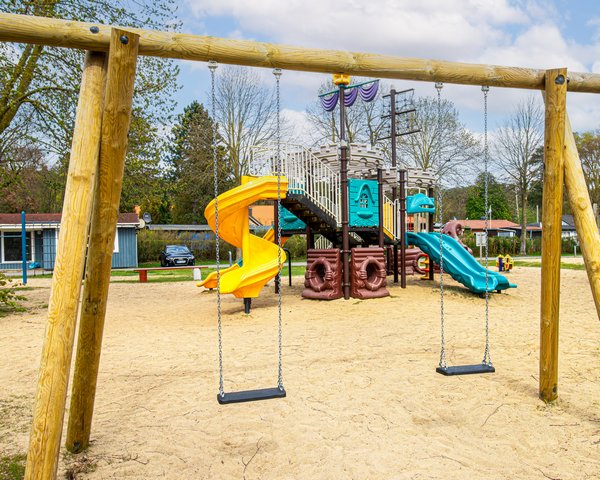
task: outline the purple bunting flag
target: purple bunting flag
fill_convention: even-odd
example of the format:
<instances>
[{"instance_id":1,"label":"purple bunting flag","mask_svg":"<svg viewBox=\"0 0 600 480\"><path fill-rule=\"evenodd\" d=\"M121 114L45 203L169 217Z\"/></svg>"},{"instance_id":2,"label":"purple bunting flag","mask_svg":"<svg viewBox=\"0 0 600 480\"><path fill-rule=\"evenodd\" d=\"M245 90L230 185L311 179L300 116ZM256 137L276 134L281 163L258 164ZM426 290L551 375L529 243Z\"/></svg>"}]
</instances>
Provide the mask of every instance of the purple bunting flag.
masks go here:
<instances>
[{"instance_id":1,"label":"purple bunting flag","mask_svg":"<svg viewBox=\"0 0 600 480\"><path fill-rule=\"evenodd\" d=\"M327 97L320 97L321 102L323 107L325 111L330 112L334 110L337 104L339 96L339 92L334 92L331 96Z\"/></svg>"},{"instance_id":2,"label":"purple bunting flag","mask_svg":"<svg viewBox=\"0 0 600 480\"><path fill-rule=\"evenodd\" d=\"M355 102L358 96L358 91L357 87L352 89L345 89L344 102L344 106L347 107L351 107Z\"/></svg>"},{"instance_id":3,"label":"purple bunting flag","mask_svg":"<svg viewBox=\"0 0 600 480\"><path fill-rule=\"evenodd\" d=\"M371 102L376 96L378 92L379 80L374 82L360 87L358 89L362 100L366 102Z\"/></svg>"}]
</instances>

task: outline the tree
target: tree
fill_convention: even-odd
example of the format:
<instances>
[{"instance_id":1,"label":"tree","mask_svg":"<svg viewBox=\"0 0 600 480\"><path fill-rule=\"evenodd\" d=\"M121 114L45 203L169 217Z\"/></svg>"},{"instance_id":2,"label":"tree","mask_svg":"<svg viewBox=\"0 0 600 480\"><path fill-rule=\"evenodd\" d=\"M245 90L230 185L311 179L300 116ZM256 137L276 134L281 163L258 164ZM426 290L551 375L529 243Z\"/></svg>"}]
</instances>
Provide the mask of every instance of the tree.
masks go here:
<instances>
[{"instance_id":1,"label":"tree","mask_svg":"<svg viewBox=\"0 0 600 480\"><path fill-rule=\"evenodd\" d=\"M508 200L506 197L506 191L505 186L498 183L492 174L488 174L488 205L491 210L491 219L506 219L510 218L510 209ZM470 188L466 202L466 216L470 219L479 219L485 217L485 173L481 173L477 178L475 185Z\"/></svg>"},{"instance_id":2,"label":"tree","mask_svg":"<svg viewBox=\"0 0 600 480\"><path fill-rule=\"evenodd\" d=\"M481 154L481 146L474 136L460 123L457 112L450 100L442 100L439 109L437 99L430 97L420 97L416 103L416 112L414 116L414 128L420 130L416 133L399 137L397 147L399 161L406 166L432 170L435 176L450 184L459 185L463 184L466 173L472 169L473 161Z\"/></svg>"},{"instance_id":3,"label":"tree","mask_svg":"<svg viewBox=\"0 0 600 480\"><path fill-rule=\"evenodd\" d=\"M171 219L169 207L170 203L169 196L170 188L168 180L164 174L161 163L164 153L167 149L165 140L157 132L157 127L152 125L141 115L133 115L129 135L128 148L125 162L123 183L120 204L120 211L133 212L136 206L140 207L142 211L150 213L155 223L169 223Z\"/></svg>"},{"instance_id":4,"label":"tree","mask_svg":"<svg viewBox=\"0 0 600 480\"><path fill-rule=\"evenodd\" d=\"M213 150L213 137L215 129L214 123L204 106L195 101L184 109L184 113L179 116L176 124L172 130L171 154L168 161L169 169L169 178L172 184L173 205L173 222L178 223L205 223L204 210L206 206L214 197ZM217 149L218 171L218 191L222 192L234 186L234 175L232 166L226 154L227 150L223 145L223 139L219 136L217 140L221 146Z\"/></svg>"},{"instance_id":5,"label":"tree","mask_svg":"<svg viewBox=\"0 0 600 480\"><path fill-rule=\"evenodd\" d=\"M0 149L10 141L10 129L16 124L25 122L43 150L50 152L62 162L67 164L83 61L83 52L72 49L2 43L0 47ZM119 0L48 0L0 0L0 11L5 12L84 21L102 24L117 24L125 26L170 29L178 28L179 24L173 21L176 4L175 0L137 1L129 8L124 8ZM144 117L151 124L167 122L173 104L172 95L177 88L176 79L179 70L172 62L142 56L138 62L138 73L136 78L135 101L136 112Z\"/></svg>"},{"instance_id":6,"label":"tree","mask_svg":"<svg viewBox=\"0 0 600 480\"><path fill-rule=\"evenodd\" d=\"M259 77L254 71L244 67L225 66L216 73L216 100L215 113L223 143L230 163L235 184L240 184L242 176L250 174L250 163L252 156L252 147L263 145L275 139L276 133L276 98L273 90L262 86Z\"/></svg>"},{"instance_id":7,"label":"tree","mask_svg":"<svg viewBox=\"0 0 600 480\"><path fill-rule=\"evenodd\" d=\"M595 132L591 131L582 133L575 133L575 139L582 165L592 204L596 204L600 205L600 130Z\"/></svg>"},{"instance_id":8,"label":"tree","mask_svg":"<svg viewBox=\"0 0 600 480\"><path fill-rule=\"evenodd\" d=\"M443 191L443 202L444 218L448 220L451 219L463 219L467 218L466 208L466 204L472 187L466 186L457 187L449 188Z\"/></svg>"},{"instance_id":9,"label":"tree","mask_svg":"<svg viewBox=\"0 0 600 480\"><path fill-rule=\"evenodd\" d=\"M539 177L543 163L542 159L543 133L543 112L538 102L531 96L518 104L509 120L498 130L494 144L494 151L501 167L508 179L516 185L521 211L520 219L521 231L526 233L529 194L531 186ZM520 250L521 254L526 254L526 235L522 234Z\"/></svg>"}]
</instances>

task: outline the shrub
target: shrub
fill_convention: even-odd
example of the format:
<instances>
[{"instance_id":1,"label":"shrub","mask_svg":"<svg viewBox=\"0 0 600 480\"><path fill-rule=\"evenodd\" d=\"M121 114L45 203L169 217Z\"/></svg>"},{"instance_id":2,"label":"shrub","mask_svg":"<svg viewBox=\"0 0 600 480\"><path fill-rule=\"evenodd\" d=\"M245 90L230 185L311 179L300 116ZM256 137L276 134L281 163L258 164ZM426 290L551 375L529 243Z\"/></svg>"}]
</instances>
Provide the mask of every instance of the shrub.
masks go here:
<instances>
[{"instance_id":1,"label":"shrub","mask_svg":"<svg viewBox=\"0 0 600 480\"><path fill-rule=\"evenodd\" d=\"M521 239L517 236L511 237L505 237L489 236L488 251L490 257L495 257L501 254L504 255L508 254L512 256L519 255ZM526 250L527 254L533 254L540 253L541 249L541 238L528 239L526 241ZM470 233L463 235L462 240L467 246L471 248L477 257L479 253L479 249L476 245L475 235Z\"/></svg>"},{"instance_id":2,"label":"shrub","mask_svg":"<svg viewBox=\"0 0 600 480\"><path fill-rule=\"evenodd\" d=\"M175 232L167 231L141 230L138 234L138 262L158 262L160 253L167 244L186 245L192 252L198 261L215 261L215 240L213 235L208 239L200 239L197 235L205 235L202 233L198 234L190 232L186 232L179 234ZM220 260L227 263L229 257L228 252L232 252L233 258L235 259L236 248L221 240L220 243Z\"/></svg>"},{"instance_id":3,"label":"shrub","mask_svg":"<svg viewBox=\"0 0 600 480\"><path fill-rule=\"evenodd\" d=\"M24 300L26 298L17 294L10 278L7 277L6 274L0 271L0 311L15 310L20 309L19 301Z\"/></svg>"},{"instance_id":4,"label":"shrub","mask_svg":"<svg viewBox=\"0 0 600 480\"><path fill-rule=\"evenodd\" d=\"M302 258L306 258L307 250L306 239L306 235L294 235L286 242L284 247L289 250L293 261L294 260Z\"/></svg>"}]
</instances>

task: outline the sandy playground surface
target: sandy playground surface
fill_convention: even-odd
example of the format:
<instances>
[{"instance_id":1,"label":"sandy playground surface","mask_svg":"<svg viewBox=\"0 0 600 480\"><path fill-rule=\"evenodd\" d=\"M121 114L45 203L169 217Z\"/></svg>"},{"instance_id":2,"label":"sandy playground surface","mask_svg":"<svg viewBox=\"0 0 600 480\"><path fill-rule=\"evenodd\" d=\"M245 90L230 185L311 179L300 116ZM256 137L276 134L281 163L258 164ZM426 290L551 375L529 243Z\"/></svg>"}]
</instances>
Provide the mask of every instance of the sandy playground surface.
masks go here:
<instances>
[{"instance_id":1,"label":"sandy playground surface","mask_svg":"<svg viewBox=\"0 0 600 480\"><path fill-rule=\"evenodd\" d=\"M537 398L539 341L539 268L518 268L510 275L520 288L491 298L491 342L496 374L446 378L434 372L439 358L439 287L410 276L407 290L392 286L390 299L319 302L300 299L301 278L284 290L284 382L289 396L285 399L220 407L215 399L218 387L215 294L196 288L193 283L115 283L111 286L91 448L86 455L72 456L61 451L60 474L75 472L70 478L284 479L600 479L600 323L596 317L585 271L562 270L559 401L548 407ZM0 318L0 454L25 453L49 294L49 280L32 279L28 302L31 312ZM256 302L251 316L244 316L241 301L224 296L224 358L227 390L276 386L277 300L270 287ZM451 363L476 363L482 358L484 331L484 301L448 279L446 310L448 353Z\"/></svg>"}]
</instances>

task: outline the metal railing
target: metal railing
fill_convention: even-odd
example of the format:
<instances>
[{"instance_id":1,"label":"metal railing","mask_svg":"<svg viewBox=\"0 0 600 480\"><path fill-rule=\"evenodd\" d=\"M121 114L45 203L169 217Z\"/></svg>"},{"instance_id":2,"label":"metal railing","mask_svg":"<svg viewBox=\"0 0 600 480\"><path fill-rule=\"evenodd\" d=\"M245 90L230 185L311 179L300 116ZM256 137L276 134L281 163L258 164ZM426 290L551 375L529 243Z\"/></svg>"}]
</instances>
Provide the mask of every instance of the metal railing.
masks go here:
<instances>
[{"instance_id":1,"label":"metal railing","mask_svg":"<svg viewBox=\"0 0 600 480\"><path fill-rule=\"evenodd\" d=\"M323 211L335 219L337 224L341 226L341 185L339 172L335 172L317 158L310 150L298 145L286 144L280 146L281 152L282 174L288 178L288 193L304 195ZM273 175L276 171L277 146L272 143L253 147L252 152L251 171L253 175Z\"/></svg>"},{"instance_id":2,"label":"metal railing","mask_svg":"<svg viewBox=\"0 0 600 480\"><path fill-rule=\"evenodd\" d=\"M325 237L321 235L317 235L314 244L316 249L329 249L333 247L333 243Z\"/></svg>"}]
</instances>

